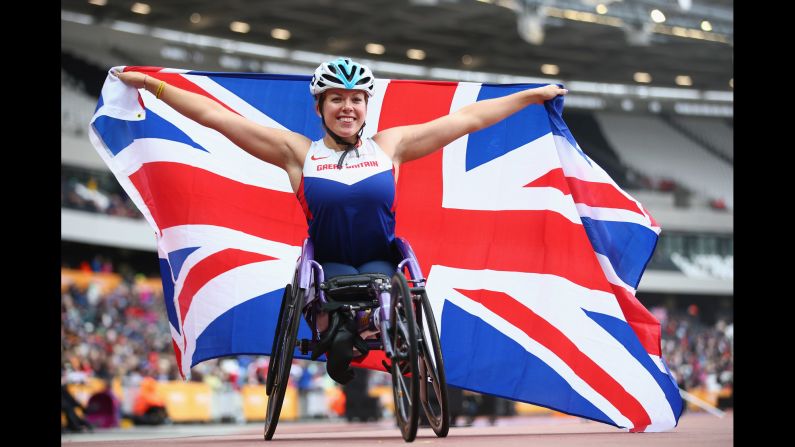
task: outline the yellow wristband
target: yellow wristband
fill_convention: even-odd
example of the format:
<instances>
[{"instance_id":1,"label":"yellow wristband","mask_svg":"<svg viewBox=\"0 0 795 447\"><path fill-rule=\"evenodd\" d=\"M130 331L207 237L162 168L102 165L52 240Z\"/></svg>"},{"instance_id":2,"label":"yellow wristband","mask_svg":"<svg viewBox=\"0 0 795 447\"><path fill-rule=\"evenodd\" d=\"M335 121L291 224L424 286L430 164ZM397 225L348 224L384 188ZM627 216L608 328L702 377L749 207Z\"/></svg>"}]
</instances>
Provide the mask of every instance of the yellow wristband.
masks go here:
<instances>
[{"instance_id":1,"label":"yellow wristband","mask_svg":"<svg viewBox=\"0 0 795 447\"><path fill-rule=\"evenodd\" d=\"M157 88L156 93L156 98L159 99L164 90L165 86L165 82L164 81L160 81L160 83Z\"/></svg>"}]
</instances>

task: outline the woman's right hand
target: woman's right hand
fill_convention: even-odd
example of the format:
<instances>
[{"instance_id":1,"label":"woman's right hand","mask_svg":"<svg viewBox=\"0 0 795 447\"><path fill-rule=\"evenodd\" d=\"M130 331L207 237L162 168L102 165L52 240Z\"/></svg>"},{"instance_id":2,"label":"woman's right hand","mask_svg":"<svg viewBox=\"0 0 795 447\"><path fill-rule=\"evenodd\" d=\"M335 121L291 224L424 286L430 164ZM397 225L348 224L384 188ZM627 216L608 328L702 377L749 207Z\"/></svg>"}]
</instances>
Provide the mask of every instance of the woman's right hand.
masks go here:
<instances>
[{"instance_id":1,"label":"woman's right hand","mask_svg":"<svg viewBox=\"0 0 795 447\"><path fill-rule=\"evenodd\" d=\"M127 72L123 72L113 73L125 84L137 88L137 89L144 88L144 85L147 75L143 73L134 71L129 71Z\"/></svg>"}]
</instances>

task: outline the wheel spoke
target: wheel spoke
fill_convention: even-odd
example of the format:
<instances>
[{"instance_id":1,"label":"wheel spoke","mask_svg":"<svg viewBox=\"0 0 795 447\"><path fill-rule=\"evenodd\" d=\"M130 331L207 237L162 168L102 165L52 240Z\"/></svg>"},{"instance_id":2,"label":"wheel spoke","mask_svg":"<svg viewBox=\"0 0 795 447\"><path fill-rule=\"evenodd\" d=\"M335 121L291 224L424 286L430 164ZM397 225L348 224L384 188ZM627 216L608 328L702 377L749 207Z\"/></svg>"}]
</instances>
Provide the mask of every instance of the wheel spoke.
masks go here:
<instances>
[{"instance_id":1,"label":"wheel spoke","mask_svg":"<svg viewBox=\"0 0 795 447\"><path fill-rule=\"evenodd\" d=\"M424 384L430 384L432 387L438 400L441 396L441 389L439 385L438 377L434 368L432 367L428 367L428 361L424 361L425 366L424 368L426 372L425 376L427 379Z\"/></svg>"},{"instance_id":2,"label":"wheel spoke","mask_svg":"<svg viewBox=\"0 0 795 447\"><path fill-rule=\"evenodd\" d=\"M405 380L399 380L399 383L401 390L403 398L405 399L409 406L412 405L411 394L409 389L405 382Z\"/></svg>"}]
</instances>

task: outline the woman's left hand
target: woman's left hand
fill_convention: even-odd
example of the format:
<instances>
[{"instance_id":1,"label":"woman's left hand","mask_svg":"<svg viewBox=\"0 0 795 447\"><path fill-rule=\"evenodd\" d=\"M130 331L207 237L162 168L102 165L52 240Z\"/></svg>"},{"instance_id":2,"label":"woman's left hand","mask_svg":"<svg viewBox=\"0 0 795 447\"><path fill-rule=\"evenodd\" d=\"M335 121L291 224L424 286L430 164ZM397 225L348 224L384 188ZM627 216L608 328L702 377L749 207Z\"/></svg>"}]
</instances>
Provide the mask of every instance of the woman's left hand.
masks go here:
<instances>
[{"instance_id":1,"label":"woman's left hand","mask_svg":"<svg viewBox=\"0 0 795 447\"><path fill-rule=\"evenodd\" d=\"M563 96L568 93L568 89L562 88L554 84L549 85L545 86L534 89L540 100L542 102L553 99L559 95Z\"/></svg>"}]
</instances>

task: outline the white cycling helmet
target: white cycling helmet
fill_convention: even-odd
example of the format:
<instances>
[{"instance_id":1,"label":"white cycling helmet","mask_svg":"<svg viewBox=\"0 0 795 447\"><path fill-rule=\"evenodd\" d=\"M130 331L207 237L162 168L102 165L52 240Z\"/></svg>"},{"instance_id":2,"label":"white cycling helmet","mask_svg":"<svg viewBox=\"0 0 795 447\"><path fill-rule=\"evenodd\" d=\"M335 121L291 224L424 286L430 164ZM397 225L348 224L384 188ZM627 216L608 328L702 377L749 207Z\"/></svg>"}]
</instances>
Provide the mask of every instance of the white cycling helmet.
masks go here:
<instances>
[{"instance_id":1,"label":"white cycling helmet","mask_svg":"<svg viewBox=\"0 0 795 447\"><path fill-rule=\"evenodd\" d=\"M360 90L366 92L369 98L373 96L374 88L374 76L370 69L366 66L355 62L348 58L338 58L338 59L320 64L315 71L312 79L310 83L310 90L312 95L316 97L327 90L336 88L354 90Z\"/></svg>"}]
</instances>

